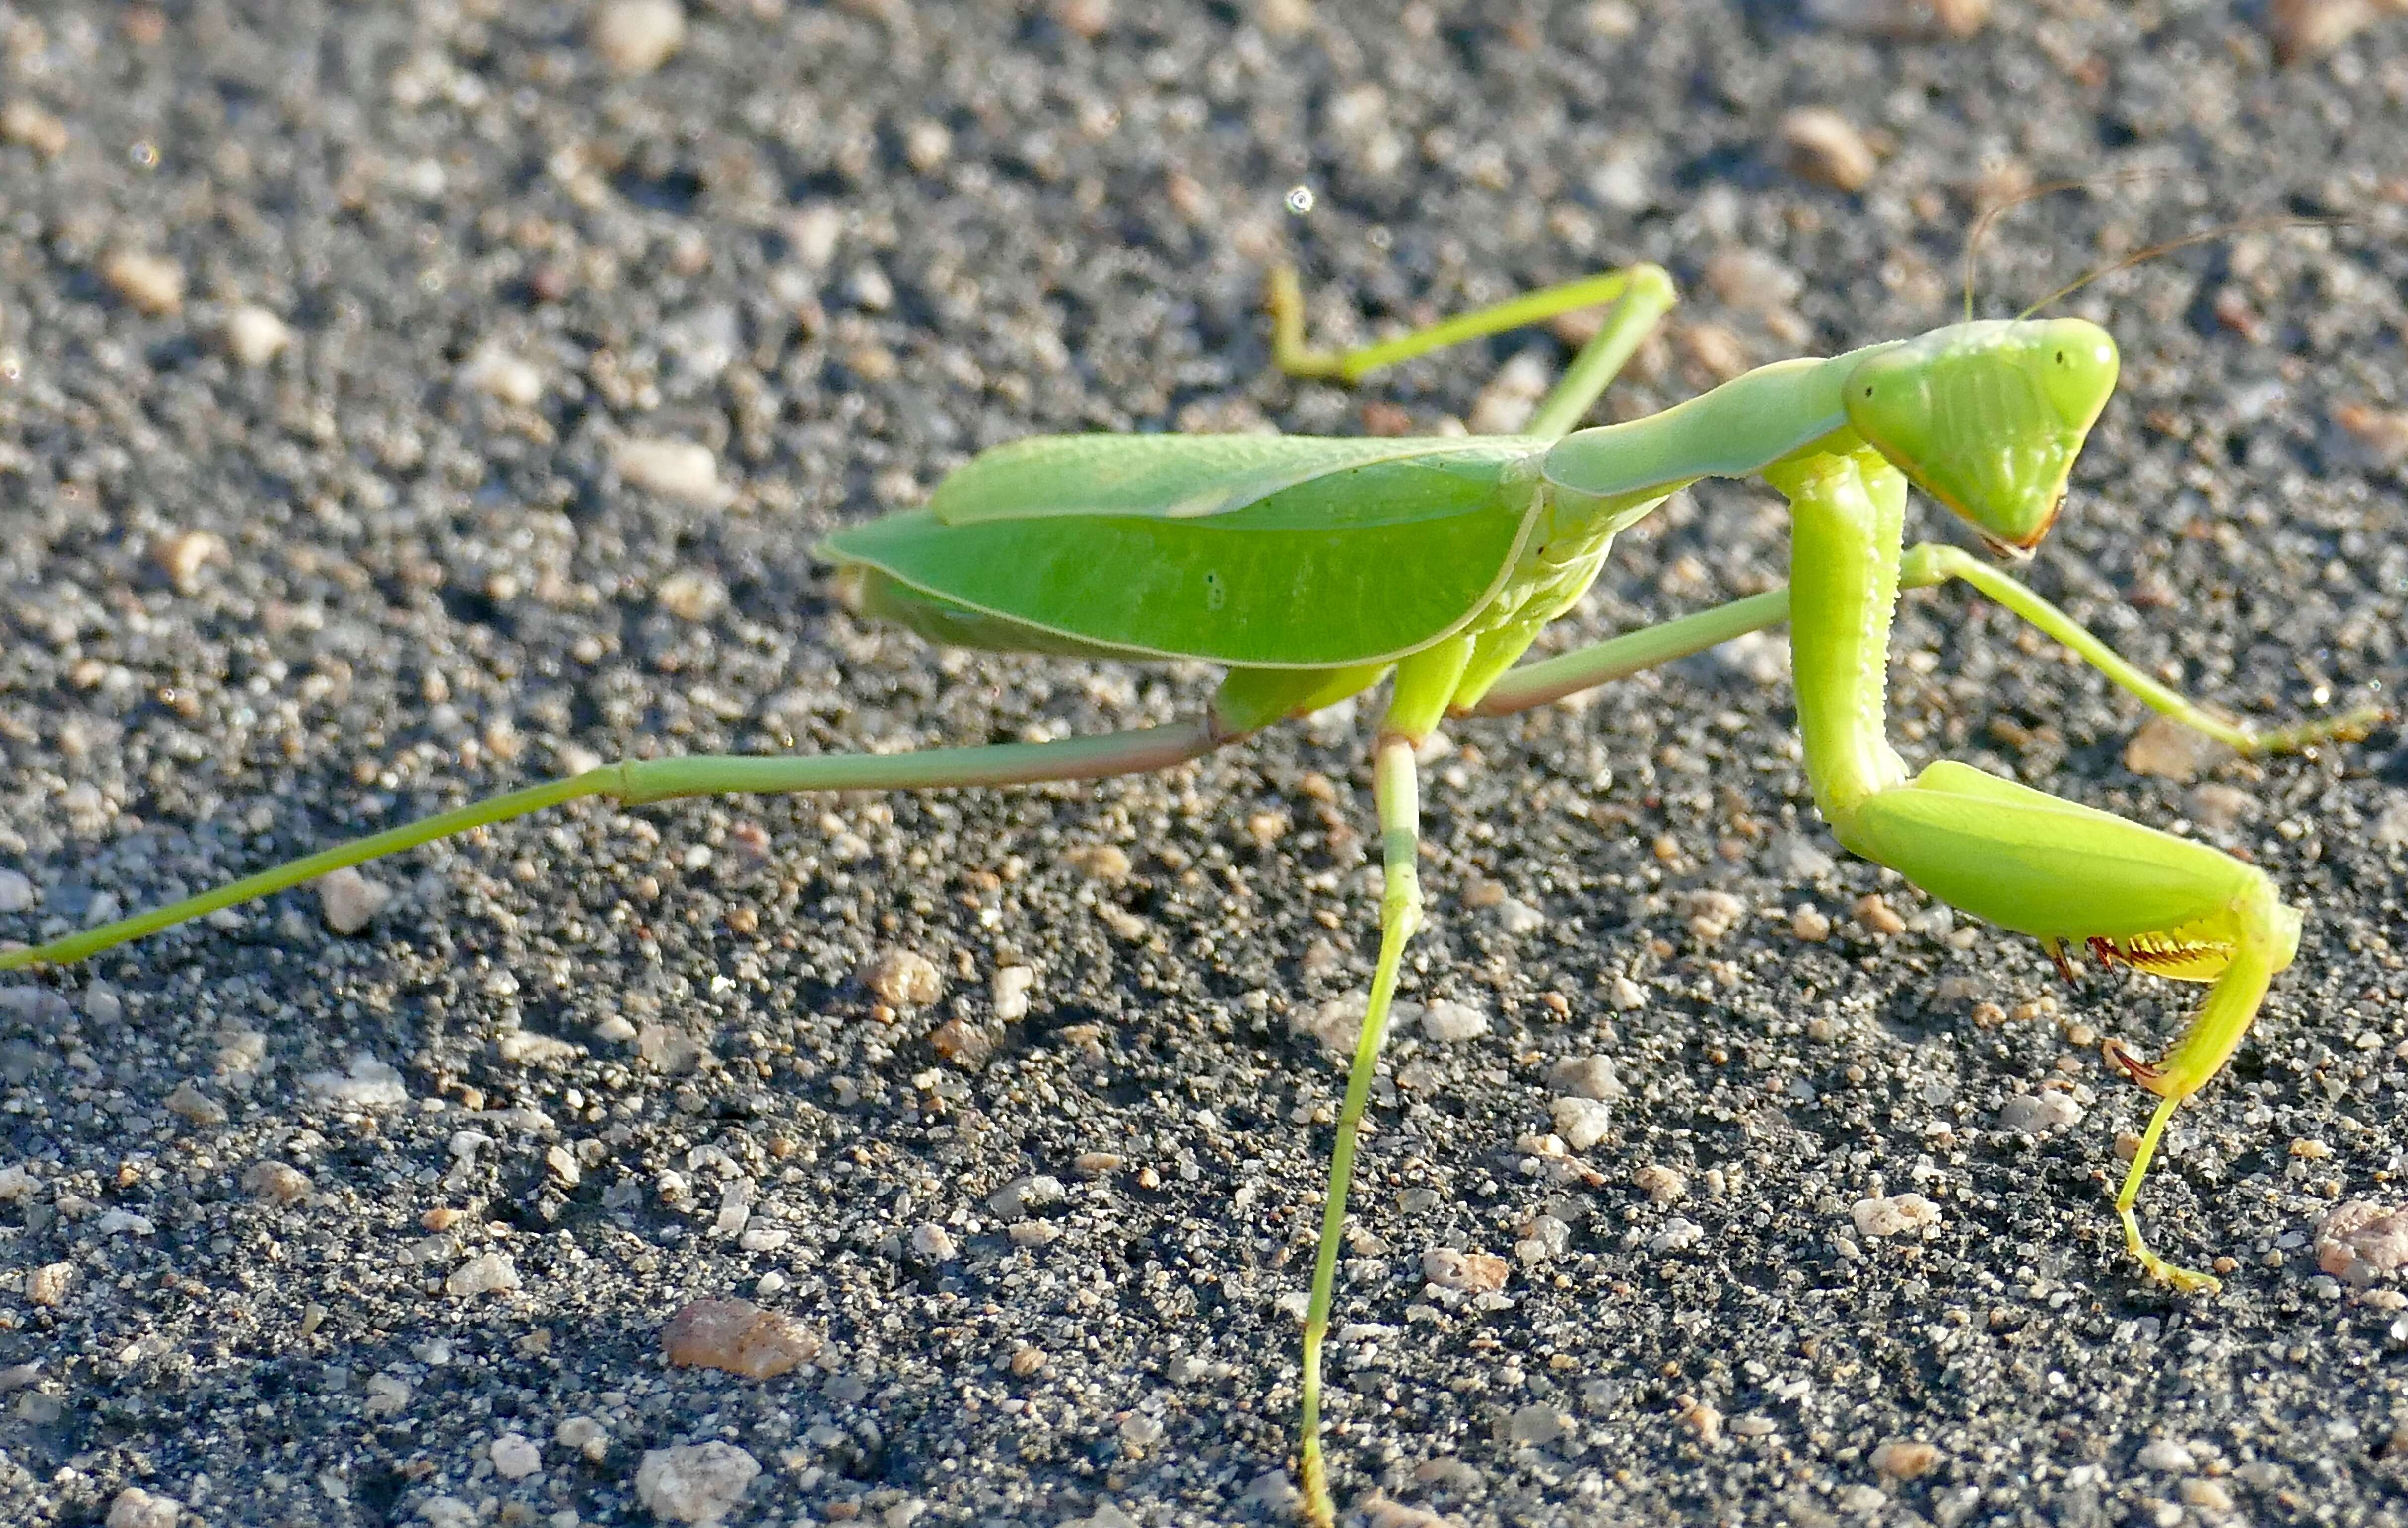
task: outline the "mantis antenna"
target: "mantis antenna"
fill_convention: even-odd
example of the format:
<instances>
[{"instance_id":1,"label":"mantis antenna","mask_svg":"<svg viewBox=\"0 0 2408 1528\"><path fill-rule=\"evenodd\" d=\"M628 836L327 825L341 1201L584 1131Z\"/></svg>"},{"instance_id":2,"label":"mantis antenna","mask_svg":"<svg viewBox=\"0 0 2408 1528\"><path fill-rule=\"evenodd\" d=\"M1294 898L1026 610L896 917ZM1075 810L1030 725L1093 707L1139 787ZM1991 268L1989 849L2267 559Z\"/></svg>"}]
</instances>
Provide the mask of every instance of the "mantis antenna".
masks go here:
<instances>
[{"instance_id":1,"label":"mantis antenna","mask_svg":"<svg viewBox=\"0 0 2408 1528\"><path fill-rule=\"evenodd\" d=\"M2278 215L2233 222L2152 244L2092 270L2031 305L2016 316L2024 320L2098 279L2183 248L2246 233L2288 228L2316 228L2347 225L2359 220L2350 216Z\"/></svg>"},{"instance_id":2,"label":"mantis antenna","mask_svg":"<svg viewBox=\"0 0 2408 1528\"><path fill-rule=\"evenodd\" d=\"M2145 246L2087 272L2023 309L2016 318L2027 319L2099 279L2184 248L2243 234L2274 229L2339 226L2359 221L2350 216L2272 215L2264 218L2229 222ZM2174 173L2169 169L2138 169L2103 176L2058 180L2034 186L1984 208L1968 235L1963 260L1963 298L1965 321L1973 321L1978 250L1991 224L2005 212L2044 196L2102 185L2157 179Z\"/></svg>"},{"instance_id":3,"label":"mantis antenna","mask_svg":"<svg viewBox=\"0 0 2408 1528\"><path fill-rule=\"evenodd\" d=\"M2174 173L2170 169L2141 168L2091 177L2051 181L2028 188L1984 207L1967 238L1963 261L1964 321L1973 321L1977 255L1981 243L1992 222L2006 212L2035 200L2063 192L2086 190L2102 185L2157 179ZM2083 278L2084 283L2106 273L2103 269ZM2039 306L2067 293L2060 291Z\"/></svg>"}]
</instances>

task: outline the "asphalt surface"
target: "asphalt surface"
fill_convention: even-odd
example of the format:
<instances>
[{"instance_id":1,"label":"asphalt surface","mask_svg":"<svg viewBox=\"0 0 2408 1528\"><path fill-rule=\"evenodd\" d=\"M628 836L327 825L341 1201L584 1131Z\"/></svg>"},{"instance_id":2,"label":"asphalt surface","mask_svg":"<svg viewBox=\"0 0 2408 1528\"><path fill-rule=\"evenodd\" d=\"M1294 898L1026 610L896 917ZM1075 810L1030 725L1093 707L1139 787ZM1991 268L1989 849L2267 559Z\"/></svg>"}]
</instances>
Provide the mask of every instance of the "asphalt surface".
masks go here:
<instances>
[{"instance_id":1,"label":"asphalt surface","mask_svg":"<svg viewBox=\"0 0 2408 1528\"><path fill-rule=\"evenodd\" d=\"M2278 68L2257 8L2198 3L2005 5L1970 39L1868 36L1868 5L1305 6L695 5L674 57L618 79L579 6L423 6L13 7L0 16L0 937L40 938L458 801L629 752L867 750L1061 735L1168 719L1209 692L1207 671L941 654L844 616L810 549L826 529L910 501L980 447L1046 430L1440 428L1520 354L1559 367L1558 339L1520 335L1414 364L1357 395L1267 375L1261 273L1292 250L1326 333L1360 335L1640 256L1666 263L1690 299L1607 411L1661 407L1727 368L1912 334L1956 317L1963 236L1983 199L2031 180L2153 171L2019 208L1985 244L1978 293L1997 316L2147 240L2266 213L2356 215L2352 228L2236 236L2099 282L2070 303L2116 333L2127 377L2031 578L2140 662L2238 711L2289 717L2407 685L2408 513L2382 431L2403 397L2408 23ZM1292 1441L1297 1317L1340 1070L1309 1031L1369 977L1367 716L1339 716L1154 778L1004 793L575 808L373 867L391 904L348 936L306 891L0 991L0 1519L14 1523L642 1523L710 1509L694 1467L758 1464L728 1521L1201 1523L1279 1516ZM2311 912L2300 953L2229 1074L2180 1117L2143 1209L2169 1256L2233 1261L2221 1299L2176 1299L2135 1277L2107 1205L2143 1100L2102 1071L2084 1029L2153 1044L2191 994L2094 970L2069 988L2032 945L1959 921L1829 844L1806 795L1777 641L1689 662L1550 714L1457 728L1426 789L1432 910L1407 993L1440 1020L1392 1048L1341 1292L1331 1448L1342 1502L1385 1496L1463 1522L2399 1523L2402 1302L2320 1274L2312 1236L2336 1202L2400 1197L2408 763L2397 728L2311 759L2208 760L2187 783L2127 766L2142 708L1958 590L1913 596L1899 629L1895 732L1915 760L1947 754L2248 852ZM1565 645L1767 586L1785 557L1777 501L1732 485L1684 496L1621 547ZM693 1298L744 1297L785 1317L810 1364L766 1380L665 1363L662 1327ZM1875 160L1856 191L1844 140L1797 164L1781 124L1799 107L1839 111ZM1593 1146L1551 1156L1557 1096L1614 1089L1619 1084ZM1858 1207L1914 1192L1937 1221L1875 1237Z\"/></svg>"}]
</instances>

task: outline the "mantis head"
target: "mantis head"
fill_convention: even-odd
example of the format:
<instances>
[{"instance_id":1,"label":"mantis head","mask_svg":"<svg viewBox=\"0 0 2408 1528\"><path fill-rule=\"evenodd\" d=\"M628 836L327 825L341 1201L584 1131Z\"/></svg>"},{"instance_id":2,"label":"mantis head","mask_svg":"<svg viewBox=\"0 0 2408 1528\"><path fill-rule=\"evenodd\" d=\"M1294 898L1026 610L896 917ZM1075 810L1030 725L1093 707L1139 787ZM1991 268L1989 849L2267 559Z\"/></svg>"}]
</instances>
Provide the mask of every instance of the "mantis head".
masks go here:
<instances>
[{"instance_id":1,"label":"mantis head","mask_svg":"<svg viewBox=\"0 0 2408 1528\"><path fill-rule=\"evenodd\" d=\"M1918 486L1968 521L1993 551L2026 556L2050 530L2064 497L2071 464L2114 389L2119 366L2116 348L2105 330L2083 319L1974 321L1945 327L1868 358L1851 373L1844 391L1845 410L1856 432Z\"/></svg>"}]
</instances>

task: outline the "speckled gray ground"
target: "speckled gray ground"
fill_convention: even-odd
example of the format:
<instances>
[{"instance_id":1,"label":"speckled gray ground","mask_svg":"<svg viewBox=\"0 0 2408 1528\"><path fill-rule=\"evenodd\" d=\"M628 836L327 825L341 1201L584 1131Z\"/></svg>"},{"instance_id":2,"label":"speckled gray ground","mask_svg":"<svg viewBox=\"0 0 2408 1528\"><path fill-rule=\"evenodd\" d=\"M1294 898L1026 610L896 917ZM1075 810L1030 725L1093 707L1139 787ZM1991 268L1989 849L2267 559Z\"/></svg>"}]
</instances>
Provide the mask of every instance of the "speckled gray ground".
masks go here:
<instances>
[{"instance_id":1,"label":"speckled gray ground","mask_svg":"<svg viewBox=\"0 0 2408 1528\"><path fill-rule=\"evenodd\" d=\"M912 498L978 448L1039 430L1431 424L1473 404L1526 336L1417 364L1361 396L1267 377L1257 285L1283 246L1307 265L1317 322L1362 331L1643 254L1673 268L1692 301L1610 408L1637 413L1693 391L1735 349L1749 362L1910 334L1954 315L1956 260L1982 185L2143 167L2170 172L2032 207L2002 225L1982 265L1994 312L2143 240L2265 210L2365 214L2339 235L2241 237L2102 282L2072 305L2113 324L2128 376L2034 579L2137 658L2234 708L2286 715L2408 681L2403 480L2334 419L2401 407L2408 25L2368 30L2325 61L2278 71L2250 7L2153 0L2009 5L1969 42L1869 37L1769 4L1206 6L697 5L683 51L647 78L610 79L571 4L1 9L0 856L36 893L0 931L29 939L455 801L624 751L881 749L1090 731L1170 716L1209 674L939 655L842 616L808 549L827 527ZM1210 1522L1263 1516L1292 1443L1296 1319L1340 1073L1292 1021L1363 983L1371 949L1360 721L1344 718L1154 779L1004 794L575 810L377 867L396 901L360 936L331 934L306 893L0 991L9 1200L0 1216L0 1520L93 1523L136 1485L212 1524L652 1521L634 1487L646 1451L724 1438L764 1465L736 1521ZM2187 994L2093 975L2069 990L2029 944L1969 927L1824 847L1797 763L1778 646L1686 664L1561 712L1461 729L1427 789L1432 921L1409 994L1486 1012L1485 1036L1396 1045L1343 1288L1333 1453L1347 1501L1374 1490L1469 1522L2401 1522L2407 1322L2318 1276L2305 1240L2333 1199L2399 1195L2408 761L2396 728L2326 758L2216 764L2191 786L2127 770L2139 708L1960 592L1911 601L1895 697L1900 738L2249 851L2314 911L2300 957L2229 1074L2182 1118L2146 1207L2169 1253L2238 1260L2222 1300L2183 1302L2136 1280L2105 1203L2141 1106L2068 1033L2163 1034ZM1784 521L1761 490L1715 488L1627 540L1567 641L1698 606L1778 578ZM765 1383L664 1365L658 1328L688 1298L748 1295L825 1335L817 1364ZM1842 110L1886 156L1855 195L1792 175L1775 127L1805 105ZM1629 1089L1584 1162L1542 1161L1556 1063L1601 1054ZM644 436L708 445L733 496L712 507L642 491L613 464ZM1912 1189L1942 1207L1922 1240L1859 1237L1848 1207ZM1501 1299L1426 1292L1434 1246L1511 1260ZM945 994L896 1015L862 974L891 950L928 958ZM347 1105L309 1080L366 1054L398 1070L405 1107ZM2057 1081L2087 1113L2042 1140L2000 1128L2004 1101ZM250 304L290 324L288 351L247 367L220 336ZM181 267L180 310L142 312L129 250ZM1030 1014L993 1025L994 972L1036 970ZM445 1282L495 1252L522 1287L463 1298ZM540 1448L539 1475L496 1475L492 1445L515 1433ZM1937 1446L1918 1479L1875 1471L1889 1439ZM1879 890L1911 926L1877 937L1850 910ZM982 1065L940 1054L969 1029L996 1040Z\"/></svg>"}]
</instances>

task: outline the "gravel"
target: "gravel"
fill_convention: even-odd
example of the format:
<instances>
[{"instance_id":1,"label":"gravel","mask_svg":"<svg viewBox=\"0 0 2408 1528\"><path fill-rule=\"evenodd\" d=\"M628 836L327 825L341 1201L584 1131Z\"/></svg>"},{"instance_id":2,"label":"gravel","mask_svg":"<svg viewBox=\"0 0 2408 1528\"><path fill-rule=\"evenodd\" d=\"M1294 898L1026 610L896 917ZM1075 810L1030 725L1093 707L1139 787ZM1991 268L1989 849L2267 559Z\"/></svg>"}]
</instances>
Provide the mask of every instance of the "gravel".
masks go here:
<instances>
[{"instance_id":1,"label":"gravel","mask_svg":"<svg viewBox=\"0 0 2408 1528\"><path fill-rule=\"evenodd\" d=\"M2350 213L2355 228L2242 235L2102 279L2068 302L2118 335L2126 380L2030 579L2135 659L2238 713L2292 716L2408 683L2403 469L2369 425L2408 407L2401 349L2408 22L2374 16L2274 47L2253 7L1878 5L909 4L290 4L17 7L0 20L0 937L46 937L468 798L634 753L864 750L1056 737L1167 720L1207 692L1205 670L948 654L848 618L810 549L831 527L910 503L980 448L1044 430L1430 430L1525 401L1564 344L1527 333L1416 361L1358 393L1268 376L1257 292L1270 260L1299 260L1316 332L1346 339L1640 256L1666 262L1689 297L1604 412L1659 408L1738 367L1913 333L1956 316L1964 236L1984 200L2063 176L2122 177L2007 215L1975 262L1981 310L2000 315L2149 240L2271 211ZM1366 706L1154 778L1007 793L582 806L386 861L359 890L297 891L0 992L0 1516L10 1523L1208 1523L1289 1514L1297 1327L1343 1059L1327 1052L1373 952ZM2142 1208L2160 1251L2225 1269L2222 1298L2181 1300L2137 1278L2108 1204L2144 1100L2098 1064L2098 1035L2152 1047L2195 993L2095 968L2068 989L2044 956L1834 850L1805 790L1777 637L1521 720L1457 725L1426 769L1430 924L1414 947L1341 1265L1328 1441L1341 1501L1468 1522L2399 1522L2404 1321L2390 1270L2320 1271L2316 1229L2342 1204L2400 1210L2408 762L2397 727L2306 760L2165 751L2137 706L1957 589L1913 594L1899 631L1894 733L1914 760L1947 754L2247 852L2311 911L2300 954L2229 1073L2176 1119ZM1554 648L1765 588L1782 575L1784 520L1763 490L1711 484L1632 533ZM664 1364L663 1327L695 1302L742 1300L811 1355L767 1378Z\"/></svg>"}]
</instances>

